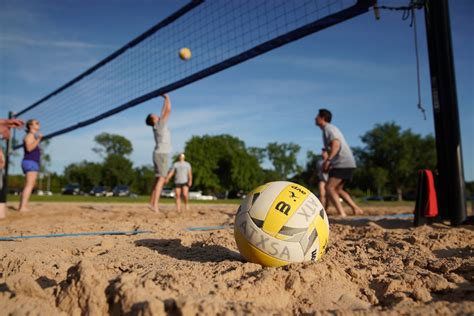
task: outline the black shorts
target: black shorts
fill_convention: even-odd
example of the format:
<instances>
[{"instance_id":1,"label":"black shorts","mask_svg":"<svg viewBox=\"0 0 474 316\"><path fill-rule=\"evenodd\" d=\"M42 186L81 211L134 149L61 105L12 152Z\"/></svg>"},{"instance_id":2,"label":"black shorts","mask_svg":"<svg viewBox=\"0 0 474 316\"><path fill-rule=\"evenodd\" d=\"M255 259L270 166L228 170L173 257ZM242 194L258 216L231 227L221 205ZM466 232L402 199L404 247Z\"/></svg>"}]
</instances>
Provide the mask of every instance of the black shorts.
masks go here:
<instances>
[{"instance_id":1,"label":"black shorts","mask_svg":"<svg viewBox=\"0 0 474 316\"><path fill-rule=\"evenodd\" d=\"M322 182L327 182L327 179L326 179L322 177L319 177L318 175L317 179L317 183Z\"/></svg>"},{"instance_id":2,"label":"black shorts","mask_svg":"<svg viewBox=\"0 0 474 316\"><path fill-rule=\"evenodd\" d=\"M6 202L7 190L6 186L1 185L3 186L0 189L0 203L4 203Z\"/></svg>"},{"instance_id":3,"label":"black shorts","mask_svg":"<svg viewBox=\"0 0 474 316\"><path fill-rule=\"evenodd\" d=\"M179 188L188 187L188 183L176 183L175 186L177 188Z\"/></svg>"},{"instance_id":4,"label":"black shorts","mask_svg":"<svg viewBox=\"0 0 474 316\"><path fill-rule=\"evenodd\" d=\"M329 178L331 178L331 177L340 179L345 180L352 180L353 175L355 168L334 168L329 170Z\"/></svg>"}]
</instances>

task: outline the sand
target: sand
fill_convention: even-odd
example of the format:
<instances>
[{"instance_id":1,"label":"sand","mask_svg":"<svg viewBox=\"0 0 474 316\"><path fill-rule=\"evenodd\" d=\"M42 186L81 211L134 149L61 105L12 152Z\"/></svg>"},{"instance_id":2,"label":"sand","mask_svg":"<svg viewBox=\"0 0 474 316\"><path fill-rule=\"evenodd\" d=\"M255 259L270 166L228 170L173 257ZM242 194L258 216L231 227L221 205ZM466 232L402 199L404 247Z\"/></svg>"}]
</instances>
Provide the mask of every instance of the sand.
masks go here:
<instances>
[{"instance_id":1,"label":"sand","mask_svg":"<svg viewBox=\"0 0 474 316\"><path fill-rule=\"evenodd\" d=\"M188 211L177 214L170 203L161 207L165 214L154 215L142 204L85 204L31 203L32 212L21 214L10 209L7 218L0 222L0 236L53 234L110 231L150 230L154 233L125 236L88 236L32 239L17 241L0 241L0 314L5 315L235 315L253 314L266 315L396 315L400 314L433 315L474 314L474 232L472 226L452 227L441 224L413 228L410 219L341 219L330 213L330 242L326 254L319 262L295 264L279 268L266 268L244 261L236 248L231 227L237 205L192 205ZM411 207L385 208L366 208L369 215L411 212ZM224 225L223 229L189 232L184 228Z\"/></svg>"}]
</instances>

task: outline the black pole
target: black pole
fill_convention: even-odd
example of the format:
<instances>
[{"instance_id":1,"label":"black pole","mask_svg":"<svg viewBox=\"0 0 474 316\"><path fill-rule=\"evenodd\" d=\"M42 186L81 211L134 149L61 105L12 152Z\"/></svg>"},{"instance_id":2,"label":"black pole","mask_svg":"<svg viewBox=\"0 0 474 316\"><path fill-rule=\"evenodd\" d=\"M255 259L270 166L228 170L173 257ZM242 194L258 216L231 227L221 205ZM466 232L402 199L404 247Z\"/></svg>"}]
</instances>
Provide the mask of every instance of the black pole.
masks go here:
<instances>
[{"instance_id":1,"label":"black pole","mask_svg":"<svg viewBox=\"0 0 474 316\"><path fill-rule=\"evenodd\" d=\"M9 162L11 150L11 133L10 136L6 141L5 158L5 167L4 169L5 171L3 175L3 187L0 193L4 199L5 202L7 202L8 192L8 180L9 166ZM13 112L9 112L8 118L11 119L13 118Z\"/></svg>"},{"instance_id":2,"label":"black pole","mask_svg":"<svg viewBox=\"0 0 474 316\"><path fill-rule=\"evenodd\" d=\"M425 7L425 17L428 47L435 128L438 165L438 184L437 193L439 201L440 217L444 219L449 219L452 225L459 225L466 220L465 186L462 155L460 128L452 47L449 13L447 0L428 0Z\"/></svg>"}]
</instances>

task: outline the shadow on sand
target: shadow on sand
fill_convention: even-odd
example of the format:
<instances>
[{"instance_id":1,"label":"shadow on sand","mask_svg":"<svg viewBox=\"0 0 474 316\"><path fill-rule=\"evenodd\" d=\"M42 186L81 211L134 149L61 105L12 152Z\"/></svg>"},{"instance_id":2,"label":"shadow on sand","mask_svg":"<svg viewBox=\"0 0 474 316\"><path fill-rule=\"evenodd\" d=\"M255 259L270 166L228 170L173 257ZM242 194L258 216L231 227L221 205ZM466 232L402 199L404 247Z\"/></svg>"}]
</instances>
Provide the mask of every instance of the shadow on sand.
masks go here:
<instances>
[{"instance_id":1,"label":"shadow on sand","mask_svg":"<svg viewBox=\"0 0 474 316\"><path fill-rule=\"evenodd\" d=\"M437 257L441 259L444 258L463 258L461 259L474 257L474 246L470 245L462 248L452 248L433 250L433 252Z\"/></svg>"},{"instance_id":2,"label":"shadow on sand","mask_svg":"<svg viewBox=\"0 0 474 316\"><path fill-rule=\"evenodd\" d=\"M220 262L228 260L233 261L244 261L240 254L222 246L216 245L207 245L201 242L194 242L190 247L183 246L180 239L143 239L135 241L136 246L145 247L157 251L162 254L170 256L180 260L184 260L202 262Z\"/></svg>"},{"instance_id":3,"label":"shadow on sand","mask_svg":"<svg viewBox=\"0 0 474 316\"><path fill-rule=\"evenodd\" d=\"M389 219L385 218L379 219L357 218L345 218L344 219L340 218L339 219L335 218L329 218L330 224L337 224L346 225L354 227L360 227L369 226L369 223L373 223L385 229L405 229L412 228L414 224L413 223L413 219L393 219L389 218Z\"/></svg>"}]
</instances>

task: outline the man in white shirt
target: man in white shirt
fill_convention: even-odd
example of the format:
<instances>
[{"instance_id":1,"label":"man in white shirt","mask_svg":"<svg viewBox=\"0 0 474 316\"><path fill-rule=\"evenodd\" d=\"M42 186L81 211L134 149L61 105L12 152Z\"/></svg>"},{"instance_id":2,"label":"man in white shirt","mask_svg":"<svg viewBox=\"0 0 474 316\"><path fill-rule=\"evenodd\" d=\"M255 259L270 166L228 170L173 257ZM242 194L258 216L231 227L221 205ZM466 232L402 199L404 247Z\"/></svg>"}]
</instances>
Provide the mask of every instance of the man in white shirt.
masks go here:
<instances>
[{"instance_id":1,"label":"man in white shirt","mask_svg":"<svg viewBox=\"0 0 474 316\"><path fill-rule=\"evenodd\" d=\"M177 210L179 213L181 210L181 195L183 195L184 205L186 211L188 207L188 197L189 189L192 185L192 171L191 166L189 162L185 161L185 157L184 153L181 153L178 158L178 161L174 163L172 168L170 170L166 179L166 183L175 175L174 183L175 181L175 194Z\"/></svg>"}]
</instances>

